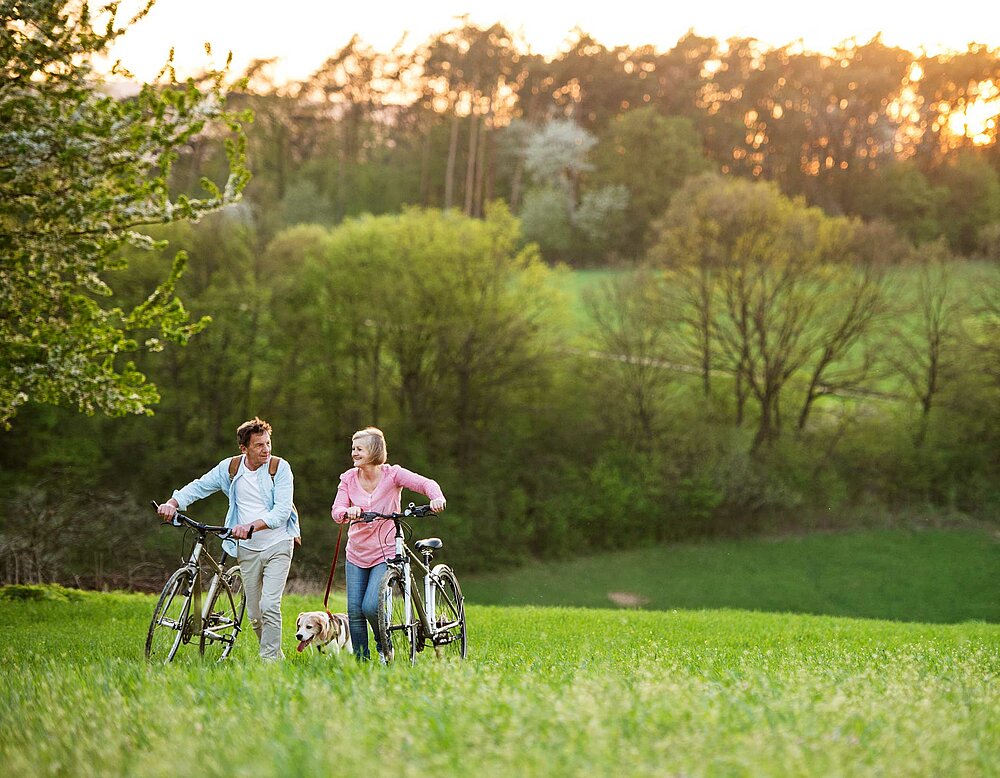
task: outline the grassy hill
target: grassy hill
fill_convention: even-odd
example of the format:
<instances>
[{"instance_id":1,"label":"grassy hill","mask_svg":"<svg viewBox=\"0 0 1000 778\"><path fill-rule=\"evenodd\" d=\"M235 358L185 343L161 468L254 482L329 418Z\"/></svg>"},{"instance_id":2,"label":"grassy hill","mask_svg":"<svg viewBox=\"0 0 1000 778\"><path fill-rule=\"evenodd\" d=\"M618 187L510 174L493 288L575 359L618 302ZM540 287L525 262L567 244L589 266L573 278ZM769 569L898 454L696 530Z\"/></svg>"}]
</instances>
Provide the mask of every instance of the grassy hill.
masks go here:
<instances>
[{"instance_id":1,"label":"grassy hill","mask_svg":"<svg viewBox=\"0 0 1000 778\"><path fill-rule=\"evenodd\" d=\"M813 534L805 536L677 544L528 567L495 575L462 578L464 594L475 603L502 605L579 606L601 608L620 606L664 610L680 608L733 608L948 623L972 620L1000 623L1000 541L995 531L971 530L892 530Z\"/></svg>"},{"instance_id":2,"label":"grassy hill","mask_svg":"<svg viewBox=\"0 0 1000 778\"><path fill-rule=\"evenodd\" d=\"M250 635L224 666L202 666L192 646L171 667L147 666L141 658L142 638L155 600L148 596L86 593L64 602L0 602L0 769L8 776L331 775L356 771L374 775L504 776L653 775L989 775L1000 765L1000 685L1000 626L980 623L938 625L725 610L661 612L560 608L470 606L470 660L449 663L421 653L415 666L358 665L351 659L293 653L290 631L297 610L319 606L317 598L288 597L285 604L287 662L281 665L260 665Z\"/></svg>"},{"instance_id":3,"label":"grassy hill","mask_svg":"<svg viewBox=\"0 0 1000 778\"><path fill-rule=\"evenodd\" d=\"M141 654L155 597L45 589L48 601L0 598L0 771L7 776L329 775L358 770L372 775L507 776L646 775L736 776L995 775L1000 761L1000 633L997 539L985 530L864 532L669 546L513 571L504 576L466 578L470 640L468 661L444 661L422 652L414 665L358 665L349 656L327 657L294 651L293 626L297 611L322 608L319 596L287 596L284 605L286 663L261 666L252 634L245 634L229 662L215 666L201 663L195 646L186 646L172 666L147 666ZM619 607L608 594L625 595L647 600L642 607ZM330 605L343 610L342 595Z\"/></svg>"}]
</instances>

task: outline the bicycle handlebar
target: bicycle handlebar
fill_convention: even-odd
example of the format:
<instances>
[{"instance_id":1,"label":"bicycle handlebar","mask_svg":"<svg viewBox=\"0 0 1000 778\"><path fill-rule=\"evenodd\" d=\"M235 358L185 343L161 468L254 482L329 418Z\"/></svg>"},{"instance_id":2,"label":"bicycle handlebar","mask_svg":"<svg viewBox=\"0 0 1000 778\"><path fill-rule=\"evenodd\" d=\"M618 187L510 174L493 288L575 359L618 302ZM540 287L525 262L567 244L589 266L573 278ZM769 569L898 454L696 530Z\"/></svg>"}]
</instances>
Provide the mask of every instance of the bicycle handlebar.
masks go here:
<instances>
[{"instance_id":1,"label":"bicycle handlebar","mask_svg":"<svg viewBox=\"0 0 1000 778\"><path fill-rule=\"evenodd\" d=\"M370 523L377 519L396 520L414 517L425 517L429 515L434 515L430 505L425 505L417 506L411 502L406 509L401 513L384 514L376 512L362 512L359 519L352 520L352 523Z\"/></svg>"},{"instance_id":2,"label":"bicycle handlebar","mask_svg":"<svg viewBox=\"0 0 1000 778\"><path fill-rule=\"evenodd\" d=\"M174 526L182 526L182 524L186 524L200 533L213 533L218 535L222 539L228 538L231 534L231 529L224 526L217 526L207 525L196 521L176 510L174 516L170 523ZM158 512L159 504L154 501L150 501L154 509ZM254 529L250 527L247 538L248 539L252 536Z\"/></svg>"}]
</instances>

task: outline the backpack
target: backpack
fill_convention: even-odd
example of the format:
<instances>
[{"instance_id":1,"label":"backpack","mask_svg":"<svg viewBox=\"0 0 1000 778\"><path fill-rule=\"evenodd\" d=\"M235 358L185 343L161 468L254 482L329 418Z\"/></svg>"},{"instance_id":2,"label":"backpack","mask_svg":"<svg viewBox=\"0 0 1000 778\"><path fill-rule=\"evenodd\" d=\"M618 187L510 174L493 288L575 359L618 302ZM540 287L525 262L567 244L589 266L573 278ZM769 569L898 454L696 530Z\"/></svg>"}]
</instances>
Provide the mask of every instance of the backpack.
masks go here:
<instances>
[{"instance_id":1,"label":"backpack","mask_svg":"<svg viewBox=\"0 0 1000 778\"><path fill-rule=\"evenodd\" d=\"M230 482L233 479L238 471L243 455L241 454L231 457L229 464L229 472ZM272 455L270 458L268 471L273 483L275 478L276 473L282 459ZM294 545L297 547L302 545L301 536L294 538ZM292 506L292 510L299 515L293 501Z\"/></svg>"},{"instance_id":2,"label":"backpack","mask_svg":"<svg viewBox=\"0 0 1000 778\"><path fill-rule=\"evenodd\" d=\"M229 472L230 482L234 478L239 468L240 462L243 458L242 454L231 458L229 465ZM281 460L279 457L271 456L269 462L269 474L273 482Z\"/></svg>"}]
</instances>

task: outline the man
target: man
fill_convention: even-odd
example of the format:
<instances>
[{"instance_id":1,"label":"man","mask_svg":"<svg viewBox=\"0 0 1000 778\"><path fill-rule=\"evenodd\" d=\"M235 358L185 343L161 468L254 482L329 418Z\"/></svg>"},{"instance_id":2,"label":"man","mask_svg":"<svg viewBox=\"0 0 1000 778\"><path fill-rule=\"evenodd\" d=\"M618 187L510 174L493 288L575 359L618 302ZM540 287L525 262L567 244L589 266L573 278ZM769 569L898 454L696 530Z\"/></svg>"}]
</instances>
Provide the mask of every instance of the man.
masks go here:
<instances>
[{"instance_id":1,"label":"man","mask_svg":"<svg viewBox=\"0 0 1000 778\"><path fill-rule=\"evenodd\" d=\"M169 500L161 504L158 511L164 520L172 519L176 510L186 510L190 504L217 491L225 492L230 502L224 526L231 529L231 537L222 543L224 551L236 557L241 570L249 618L260 643L260 657L268 662L285 658L281 646L281 598L288 574L295 542L300 535L298 520L293 504L293 476L288 462L275 457L277 468L271 458L271 425L256 417L238 426L237 437L242 456L225 458L209 472L176 491Z\"/></svg>"}]
</instances>

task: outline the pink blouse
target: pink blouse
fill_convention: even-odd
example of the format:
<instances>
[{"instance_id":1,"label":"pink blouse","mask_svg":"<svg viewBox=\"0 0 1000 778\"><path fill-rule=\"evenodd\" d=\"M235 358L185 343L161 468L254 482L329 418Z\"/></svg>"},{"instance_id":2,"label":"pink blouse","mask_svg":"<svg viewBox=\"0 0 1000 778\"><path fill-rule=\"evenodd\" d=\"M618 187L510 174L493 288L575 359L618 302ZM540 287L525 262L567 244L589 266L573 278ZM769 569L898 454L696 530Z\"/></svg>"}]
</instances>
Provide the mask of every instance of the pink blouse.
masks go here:
<instances>
[{"instance_id":1,"label":"pink blouse","mask_svg":"<svg viewBox=\"0 0 1000 778\"><path fill-rule=\"evenodd\" d=\"M443 492L437 482L396 465L382 464L382 479L371 494L364 490L358 481L359 469L353 468L341 474L337 492L331 511L333 521L340 523L347 521L346 514L347 508L358 505L364 512L397 513L401 511L401 491L403 487L424 495L429 499L444 499ZM371 568L394 555L394 528L392 522L377 520L370 523L359 523L350 525L346 550L347 560L361 568Z\"/></svg>"}]
</instances>

